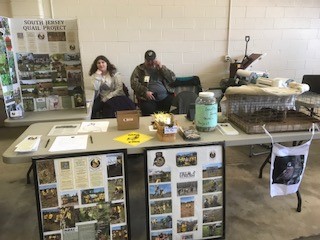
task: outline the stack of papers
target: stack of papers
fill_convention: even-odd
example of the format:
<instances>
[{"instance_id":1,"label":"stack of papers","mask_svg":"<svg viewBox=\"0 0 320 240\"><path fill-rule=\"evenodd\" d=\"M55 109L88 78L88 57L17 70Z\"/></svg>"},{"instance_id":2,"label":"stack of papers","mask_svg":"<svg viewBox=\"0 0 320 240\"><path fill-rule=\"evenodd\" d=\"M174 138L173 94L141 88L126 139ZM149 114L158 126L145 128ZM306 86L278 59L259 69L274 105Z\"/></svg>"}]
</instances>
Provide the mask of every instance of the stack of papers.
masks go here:
<instances>
[{"instance_id":1,"label":"stack of papers","mask_svg":"<svg viewBox=\"0 0 320 240\"><path fill-rule=\"evenodd\" d=\"M17 145L16 146L15 152L32 152L37 151L40 143L41 137L41 135L29 135Z\"/></svg>"},{"instance_id":2,"label":"stack of papers","mask_svg":"<svg viewBox=\"0 0 320 240\"><path fill-rule=\"evenodd\" d=\"M51 152L61 151L78 150L86 149L87 147L87 140L89 136L87 135L77 135L73 136L57 136L50 149L48 150Z\"/></svg>"}]
</instances>

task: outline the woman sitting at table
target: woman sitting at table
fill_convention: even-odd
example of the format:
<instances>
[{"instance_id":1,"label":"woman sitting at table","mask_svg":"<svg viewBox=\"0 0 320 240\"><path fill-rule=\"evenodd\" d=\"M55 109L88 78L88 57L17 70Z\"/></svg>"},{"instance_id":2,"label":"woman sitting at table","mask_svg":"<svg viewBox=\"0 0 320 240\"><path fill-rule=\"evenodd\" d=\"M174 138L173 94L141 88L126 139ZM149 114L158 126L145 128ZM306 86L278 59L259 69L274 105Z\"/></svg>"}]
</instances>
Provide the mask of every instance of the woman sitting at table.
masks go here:
<instances>
[{"instance_id":1,"label":"woman sitting at table","mask_svg":"<svg viewBox=\"0 0 320 240\"><path fill-rule=\"evenodd\" d=\"M127 110L132 110L136 109L136 107L132 100L128 96L128 91L125 85L123 84L121 75L117 70L115 66L104 56L100 55L93 62L88 75L93 76L93 84L95 92L95 96L94 103L92 109L92 118L111 118L115 117L116 111Z\"/></svg>"}]
</instances>

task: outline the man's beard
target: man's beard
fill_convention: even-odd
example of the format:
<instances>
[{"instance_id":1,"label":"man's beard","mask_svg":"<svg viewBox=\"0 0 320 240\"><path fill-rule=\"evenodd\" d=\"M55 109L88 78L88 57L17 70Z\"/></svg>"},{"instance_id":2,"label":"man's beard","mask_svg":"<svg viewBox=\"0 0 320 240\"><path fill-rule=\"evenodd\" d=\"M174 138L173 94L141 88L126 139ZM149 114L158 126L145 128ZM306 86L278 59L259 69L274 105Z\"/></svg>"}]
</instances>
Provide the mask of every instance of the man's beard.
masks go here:
<instances>
[{"instance_id":1,"label":"man's beard","mask_svg":"<svg viewBox=\"0 0 320 240\"><path fill-rule=\"evenodd\" d=\"M157 68L154 66L147 68L147 71L150 76L151 79L154 80L158 80L159 76L159 72Z\"/></svg>"}]
</instances>

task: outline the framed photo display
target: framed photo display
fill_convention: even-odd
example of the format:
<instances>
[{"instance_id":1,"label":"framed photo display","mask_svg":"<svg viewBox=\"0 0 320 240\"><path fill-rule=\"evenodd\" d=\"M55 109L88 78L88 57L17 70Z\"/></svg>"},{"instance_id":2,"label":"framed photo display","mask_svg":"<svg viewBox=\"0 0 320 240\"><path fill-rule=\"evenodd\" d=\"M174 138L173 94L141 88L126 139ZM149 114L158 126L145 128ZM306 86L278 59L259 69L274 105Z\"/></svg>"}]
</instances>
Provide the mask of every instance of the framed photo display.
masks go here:
<instances>
[{"instance_id":1,"label":"framed photo display","mask_svg":"<svg viewBox=\"0 0 320 240\"><path fill-rule=\"evenodd\" d=\"M128 221L128 199L125 167L126 157L126 150L117 151L86 153L86 155L80 154L60 155L33 159L36 197L37 201L40 239L48 240L51 239L62 240L75 239L88 239L105 240L130 239L130 231Z\"/></svg>"},{"instance_id":2,"label":"framed photo display","mask_svg":"<svg viewBox=\"0 0 320 240\"><path fill-rule=\"evenodd\" d=\"M224 143L213 143L206 145L186 145L172 146L169 148L149 148L145 150L147 178L146 188L147 200L147 213L148 221L147 232L149 240L166 239L182 240L191 239L225 239L225 171L224 162L225 154Z\"/></svg>"}]
</instances>

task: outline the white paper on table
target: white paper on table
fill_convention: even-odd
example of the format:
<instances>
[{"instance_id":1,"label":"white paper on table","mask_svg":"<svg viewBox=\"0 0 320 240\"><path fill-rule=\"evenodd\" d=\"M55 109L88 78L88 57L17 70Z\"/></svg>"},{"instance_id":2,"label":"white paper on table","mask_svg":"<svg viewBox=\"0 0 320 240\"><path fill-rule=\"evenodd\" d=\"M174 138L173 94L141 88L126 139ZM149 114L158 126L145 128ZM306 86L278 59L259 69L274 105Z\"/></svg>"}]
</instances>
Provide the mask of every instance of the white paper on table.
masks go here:
<instances>
[{"instance_id":1,"label":"white paper on table","mask_svg":"<svg viewBox=\"0 0 320 240\"><path fill-rule=\"evenodd\" d=\"M18 144L16 146L15 152L30 152L37 151L41 140L41 136L43 135L28 135L27 137Z\"/></svg>"},{"instance_id":2,"label":"white paper on table","mask_svg":"<svg viewBox=\"0 0 320 240\"><path fill-rule=\"evenodd\" d=\"M80 124L63 124L59 125L54 125L51 129L48 135L49 136L54 136L69 135L73 135L77 134L79 127L80 129Z\"/></svg>"},{"instance_id":3,"label":"white paper on table","mask_svg":"<svg viewBox=\"0 0 320 240\"><path fill-rule=\"evenodd\" d=\"M77 135L73 136L57 136L54 141L50 149L48 150L51 152L62 151L75 150L86 149L87 147L87 145L88 135Z\"/></svg>"},{"instance_id":4,"label":"white paper on table","mask_svg":"<svg viewBox=\"0 0 320 240\"><path fill-rule=\"evenodd\" d=\"M78 129L78 133L96 132L107 132L108 127L109 123L109 121L99 121L97 122L82 122L82 123L79 130Z\"/></svg>"},{"instance_id":5,"label":"white paper on table","mask_svg":"<svg viewBox=\"0 0 320 240\"><path fill-rule=\"evenodd\" d=\"M156 131L158 130L154 128L153 125L149 125L148 129L149 127L149 131Z\"/></svg>"}]
</instances>

